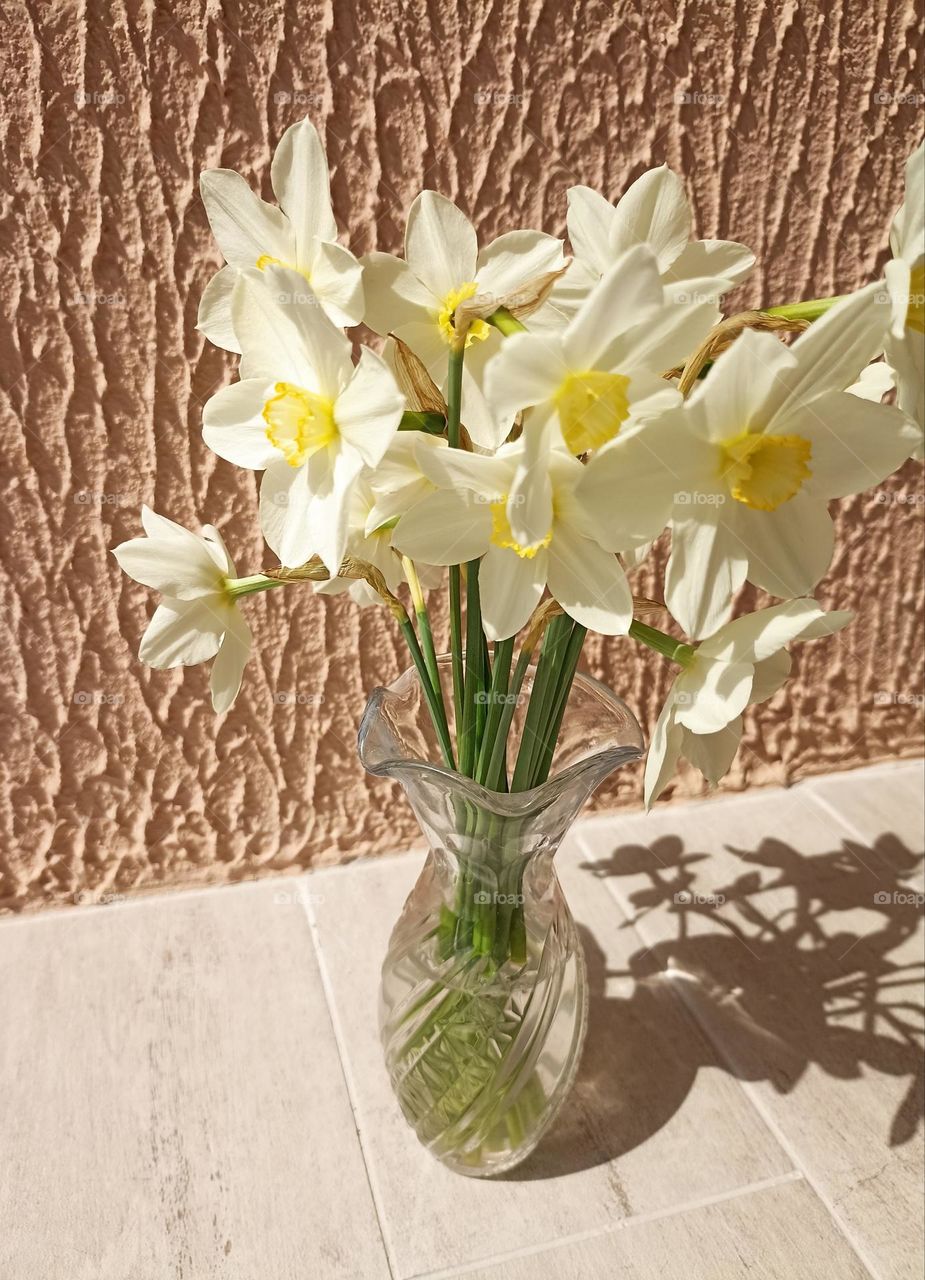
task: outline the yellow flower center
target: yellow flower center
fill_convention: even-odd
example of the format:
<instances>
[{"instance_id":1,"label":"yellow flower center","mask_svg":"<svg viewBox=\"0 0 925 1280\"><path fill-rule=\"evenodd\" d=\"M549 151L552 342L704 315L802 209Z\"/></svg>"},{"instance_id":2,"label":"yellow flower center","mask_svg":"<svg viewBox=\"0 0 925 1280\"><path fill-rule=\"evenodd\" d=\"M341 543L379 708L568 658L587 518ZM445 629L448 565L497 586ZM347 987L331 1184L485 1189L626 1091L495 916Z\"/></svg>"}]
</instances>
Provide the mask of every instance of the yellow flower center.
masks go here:
<instances>
[{"instance_id":1,"label":"yellow flower center","mask_svg":"<svg viewBox=\"0 0 925 1280\"><path fill-rule=\"evenodd\" d=\"M569 373L560 385L554 397L564 439L571 453L576 456L598 448L616 437L629 412L627 392L630 380L622 374L593 371Z\"/></svg>"},{"instance_id":2,"label":"yellow flower center","mask_svg":"<svg viewBox=\"0 0 925 1280\"><path fill-rule=\"evenodd\" d=\"M506 494L491 503L492 530L490 539L492 544L500 548L513 550L521 559L533 559L539 550L550 545L552 538L552 529L538 542L529 546L524 546L515 540L507 514L508 495Z\"/></svg>"},{"instance_id":3,"label":"yellow flower center","mask_svg":"<svg viewBox=\"0 0 925 1280\"><path fill-rule=\"evenodd\" d=\"M256 260L256 268L263 270L270 265L279 265L295 271L302 275L309 284L311 284L311 277L309 272L300 268L293 263L286 262L276 257L267 254L263 254Z\"/></svg>"},{"instance_id":4,"label":"yellow flower center","mask_svg":"<svg viewBox=\"0 0 925 1280\"><path fill-rule=\"evenodd\" d=\"M455 336L454 317L455 312L460 303L474 296L477 291L477 284L473 282L465 282L457 289L451 291L444 297L441 308L437 315L437 322L442 335L447 344L451 344ZM473 319L466 333L465 346L469 347L473 342L484 340L490 332L490 326L484 319Z\"/></svg>"},{"instance_id":5,"label":"yellow flower center","mask_svg":"<svg viewBox=\"0 0 925 1280\"><path fill-rule=\"evenodd\" d=\"M267 438L283 455L288 464L293 467L300 467L315 453L333 442L338 434L333 411L333 401L306 391L291 383L277 382L274 388L276 394L265 403L262 413L266 425L265 432Z\"/></svg>"},{"instance_id":6,"label":"yellow flower center","mask_svg":"<svg viewBox=\"0 0 925 1280\"><path fill-rule=\"evenodd\" d=\"M925 258L921 258L911 271L910 278L910 294L906 318L906 327L925 334Z\"/></svg>"},{"instance_id":7,"label":"yellow flower center","mask_svg":"<svg viewBox=\"0 0 925 1280\"><path fill-rule=\"evenodd\" d=\"M812 452L810 442L797 435L780 436L744 433L723 443L721 472L734 499L756 510L773 511L795 496L812 473L809 464Z\"/></svg>"}]
</instances>

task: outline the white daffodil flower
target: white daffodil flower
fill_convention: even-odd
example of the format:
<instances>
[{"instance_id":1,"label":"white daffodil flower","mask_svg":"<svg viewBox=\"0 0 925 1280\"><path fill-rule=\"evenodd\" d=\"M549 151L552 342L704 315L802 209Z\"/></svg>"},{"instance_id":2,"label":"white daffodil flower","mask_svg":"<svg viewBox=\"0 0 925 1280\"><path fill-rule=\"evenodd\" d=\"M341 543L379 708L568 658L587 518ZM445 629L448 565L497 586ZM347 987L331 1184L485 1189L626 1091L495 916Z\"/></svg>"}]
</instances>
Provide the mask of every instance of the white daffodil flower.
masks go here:
<instances>
[{"instance_id":1,"label":"white daffodil flower","mask_svg":"<svg viewBox=\"0 0 925 1280\"><path fill-rule=\"evenodd\" d=\"M410 207L406 228L404 261L388 253L374 252L363 259L366 302L365 323L382 336L393 333L405 342L422 361L437 385L445 392L449 350L454 338L454 315L458 305L477 295L496 299L497 306L535 280L565 266L561 239L524 229L505 233L479 252L476 231L466 215L446 198L430 190L422 192ZM474 442L492 450L505 440L512 424L484 394L481 380L485 364L501 345L501 335L483 319L475 319L467 330L462 392L462 420Z\"/></svg>"},{"instance_id":2,"label":"white daffodil flower","mask_svg":"<svg viewBox=\"0 0 925 1280\"><path fill-rule=\"evenodd\" d=\"M400 555L391 543L395 522L394 518L383 521L377 517L379 500L372 483L382 470L381 465L375 472L371 471L359 477L352 487L349 506L347 552L357 559L373 565L382 575L389 590L395 595L406 580ZM382 605L382 599L366 580L335 577L326 582L316 583L315 590L318 594L333 595L347 593L360 605ZM427 564L417 564L416 568L418 579L425 588L437 587L442 583L443 571ZM418 499L421 494L421 474L418 470L415 487ZM425 492L435 492L435 485L429 480L424 480ZM419 433L404 432L395 438L392 448L406 436ZM423 447L427 442L438 443L424 435L418 442ZM388 466L388 456L382 466ZM411 492L410 486L404 491Z\"/></svg>"},{"instance_id":3,"label":"white daffodil flower","mask_svg":"<svg viewBox=\"0 0 925 1280\"><path fill-rule=\"evenodd\" d=\"M588 628L607 635L626 634L632 620L632 596L621 563L598 545L573 494L583 467L563 450L546 450L530 471L532 485L544 495L537 503L524 491L511 493L524 468L524 443L520 441L501 448L492 458L449 449L420 456L420 464L440 488L403 514L393 535L393 544L411 559L449 566L481 558L479 581L482 615L486 635L494 641L514 635L525 623L547 588L566 613ZM529 543L521 543L513 533L511 513L522 502L537 513L546 510L546 523Z\"/></svg>"},{"instance_id":4,"label":"white daffodil flower","mask_svg":"<svg viewBox=\"0 0 925 1280\"><path fill-rule=\"evenodd\" d=\"M672 551L666 578L666 603L687 634L696 638L711 634L730 617L733 595L746 579L781 599L806 594L825 573L832 557L833 527L826 503L875 485L903 463L917 443L917 430L900 411L845 392L865 363L882 348L885 308L876 304L876 283L837 304L788 348L772 335L745 331L717 361L683 406L636 431L620 435L588 463L578 496L598 528L601 543L614 549L645 543L672 522Z\"/></svg>"},{"instance_id":5,"label":"white daffodil flower","mask_svg":"<svg viewBox=\"0 0 925 1280\"><path fill-rule=\"evenodd\" d=\"M357 325L363 317L362 267L353 254L337 242L337 229L332 210L328 169L322 143L308 118L290 127L279 142L271 166L271 182L280 207L261 201L238 172L225 169L206 170L201 175L200 188L210 225L227 264L212 279L201 297L197 327L217 346L239 353L241 349L233 327L231 311L232 294L239 270L247 268L262 270L272 264L287 266L299 272L333 323L342 326Z\"/></svg>"},{"instance_id":6,"label":"white daffodil flower","mask_svg":"<svg viewBox=\"0 0 925 1280\"><path fill-rule=\"evenodd\" d=\"M756 256L742 244L721 240L691 240L692 212L681 179L664 164L641 175L614 205L588 186L579 186L568 189L567 229L574 260L565 276L556 283L549 298L536 317L538 328L566 321L610 268L632 247L645 244L655 255L661 280L671 300L683 305L714 301L749 275Z\"/></svg>"},{"instance_id":7,"label":"white daffodil flower","mask_svg":"<svg viewBox=\"0 0 925 1280\"><path fill-rule=\"evenodd\" d=\"M374 500L368 513L365 532L370 533L401 516L420 500L435 491L436 486L431 478L421 467L419 459L422 454L447 449L445 438L416 431L399 431L394 437L380 463L368 477Z\"/></svg>"},{"instance_id":8,"label":"white daffodil flower","mask_svg":"<svg viewBox=\"0 0 925 1280\"><path fill-rule=\"evenodd\" d=\"M925 141L909 158L906 168L905 198L893 221L890 237L893 259L885 267L885 279L892 305L893 321L884 348L886 360L896 373L897 404L918 424L920 431L925 432ZM921 458L925 449L921 440L915 456Z\"/></svg>"},{"instance_id":9,"label":"white daffodil flower","mask_svg":"<svg viewBox=\"0 0 925 1280\"><path fill-rule=\"evenodd\" d=\"M241 685L244 667L250 655L252 639L249 626L240 612L228 584L235 578L235 567L218 530L206 524L200 537L143 505L141 516L146 536L127 541L112 550L122 570L135 580L162 593L164 598L155 611L140 643L139 658L157 670L197 664L215 658L210 676L214 711L222 713L232 706Z\"/></svg>"},{"instance_id":10,"label":"white daffodil flower","mask_svg":"<svg viewBox=\"0 0 925 1280\"><path fill-rule=\"evenodd\" d=\"M813 599L801 598L747 615L726 624L696 647L673 685L655 727L648 752L645 776L645 804L648 809L670 780L682 755L714 786L728 772L742 736L742 714L747 706L767 700L783 685L790 672L790 657L785 647L794 641L813 639L834 634L853 620L850 612L824 612Z\"/></svg>"},{"instance_id":11,"label":"white daffodil flower","mask_svg":"<svg viewBox=\"0 0 925 1280\"><path fill-rule=\"evenodd\" d=\"M283 267L242 270L233 295L232 317L242 350L241 380L217 392L203 410L203 437L216 454L240 466L265 471L260 494L261 523L266 540L285 565L296 568L316 553L333 575L339 569L347 542L349 490L365 465L377 467L397 429L405 403L391 372L379 356L364 346L357 366L351 360L351 344L343 332L332 324L297 274Z\"/></svg>"},{"instance_id":12,"label":"white daffodil flower","mask_svg":"<svg viewBox=\"0 0 925 1280\"><path fill-rule=\"evenodd\" d=\"M524 422L525 458L524 482L535 495L537 487L528 485L530 472L551 428L568 452L576 456L599 450L637 423L681 404L681 396L661 375L709 329L713 308L709 303L692 309L667 302L654 255L646 246L636 246L623 255L593 289L562 333L522 333L509 337L485 373L489 397L509 416L520 409L531 408ZM512 512L512 527L519 541L529 541L531 507L524 502Z\"/></svg>"},{"instance_id":13,"label":"white daffodil flower","mask_svg":"<svg viewBox=\"0 0 925 1280\"><path fill-rule=\"evenodd\" d=\"M404 581L400 558L391 547L392 528L383 524L374 524L370 519L376 500L368 477L360 475L353 483L349 499L347 523L348 531L346 550L349 554L374 566L382 575L389 590L395 594ZM365 580L335 577L315 585L315 593L327 595L349 594L354 601L361 605L382 605L382 599Z\"/></svg>"}]
</instances>

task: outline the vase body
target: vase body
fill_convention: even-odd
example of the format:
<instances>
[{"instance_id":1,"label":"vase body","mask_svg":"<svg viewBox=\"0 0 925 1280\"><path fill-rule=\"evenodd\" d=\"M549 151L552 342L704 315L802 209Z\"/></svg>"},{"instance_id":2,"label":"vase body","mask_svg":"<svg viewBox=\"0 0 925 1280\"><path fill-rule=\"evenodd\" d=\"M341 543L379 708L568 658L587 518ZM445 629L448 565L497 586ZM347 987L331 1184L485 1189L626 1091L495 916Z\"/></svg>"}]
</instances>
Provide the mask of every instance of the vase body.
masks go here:
<instances>
[{"instance_id":1,"label":"vase body","mask_svg":"<svg viewBox=\"0 0 925 1280\"><path fill-rule=\"evenodd\" d=\"M642 755L641 732L626 706L595 681L579 675L574 683L549 781L533 790L516 793L490 791L433 761L439 757L416 673L411 670L390 687L373 693L360 729L360 756L369 771L399 779L429 844L424 866L392 933L380 985L380 1031L388 1074L403 1114L424 1146L450 1169L472 1176L485 1176L511 1169L533 1150L559 1109L576 1075L587 1022L586 974L579 935L555 871L554 854L591 790L613 769ZM517 753L519 713L511 736L510 753Z\"/></svg>"}]
</instances>

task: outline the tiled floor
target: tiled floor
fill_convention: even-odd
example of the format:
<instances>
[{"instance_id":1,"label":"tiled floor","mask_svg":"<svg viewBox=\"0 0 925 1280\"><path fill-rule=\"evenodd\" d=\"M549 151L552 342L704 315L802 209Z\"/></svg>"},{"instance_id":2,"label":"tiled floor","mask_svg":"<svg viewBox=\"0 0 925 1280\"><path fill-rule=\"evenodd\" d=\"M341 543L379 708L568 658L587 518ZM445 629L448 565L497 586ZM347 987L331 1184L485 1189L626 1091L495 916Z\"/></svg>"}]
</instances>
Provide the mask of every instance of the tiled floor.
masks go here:
<instances>
[{"instance_id":1,"label":"tiled floor","mask_svg":"<svg viewBox=\"0 0 925 1280\"><path fill-rule=\"evenodd\" d=\"M527 1164L499 1182L455 1178L423 1153L397 1111L382 1068L376 1029L377 976L391 925L418 871L419 852L299 877L0 922L0 1276L8 1280L306 1280L466 1276L486 1280L840 1280L920 1277L922 1270L922 1008L923 766L913 762L645 815L595 817L581 824L559 855L560 878L583 932L591 982L591 1027L579 1080L556 1127Z\"/></svg>"}]
</instances>

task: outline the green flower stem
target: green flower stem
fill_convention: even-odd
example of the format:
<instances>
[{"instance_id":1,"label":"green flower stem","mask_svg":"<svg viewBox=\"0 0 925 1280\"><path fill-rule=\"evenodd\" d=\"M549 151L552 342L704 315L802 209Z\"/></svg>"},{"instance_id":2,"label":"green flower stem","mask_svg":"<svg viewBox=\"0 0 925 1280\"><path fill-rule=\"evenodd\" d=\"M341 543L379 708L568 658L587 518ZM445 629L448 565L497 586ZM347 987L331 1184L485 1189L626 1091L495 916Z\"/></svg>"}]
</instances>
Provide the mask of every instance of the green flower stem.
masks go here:
<instances>
[{"instance_id":1,"label":"green flower stem","mask_svg":"<svg viewBox=\"0 0 925 1280\"><path fill-rule=\"evenodd\" d=\"M462 607L461 572L459 564L449 567L449 595L451 654L454 696L455 725L458 745L464 718L464 674L462 652ZM464 344L450 349L448 365L447 406L447 439L450 447L458 448L460 443L461 394L464 352Z\"/></svg>"},{"instance_id":2,"label":"green flower stem","mask_svg":"<svg viewBox=\"0 0 925 1280\"><path fill-rule=\"evenodd\" d=\"M505 336L510 336L516 333L526 332L527 328L505 308L501 307L487 317L487 322L495 327Z\"/></svg>"},{"instance_id":3,"label":"green flower stem","mask_svg":"<svg viewBox=\"0 0 925 1280\"><path fill-rule=\"evenodd\" d=\"M438 701L424 655L422 651L410 619L405 615L396 619L407 643L422 686L441 749L445 764L449 768L454 768L453 751L442 703Z\"/></svg>"},{"instance_id":4,"label":"green flower stem","mask_svg":"<svg viewBox=\"0 0 925 1280\"><path fill-rule=\"evenodd\" d=\"M641 622L634 620L629 629L629 635L670 660L687 667L695 656L696 647L683 642Z\"/></svg>"},{"instance_id":5,"label":"green flower stem","mask_svg":"<svg viewBox=\"0 0 925 1280\"><path fill-rule=\"evenodd\" d=\"M491 681L488 692L488 713L484 732L481 741L475 776L476 780L486 786L486 772L488 768L504 709L508 702L511 667L515 636L496 643Z\"/></svg>"},{"instance_id":6,"label":"green flower stem","mask_svg":"<svg viewBox=\"0 0 925 1280\"><path fill-rule=\"evenodd\" d=\"M458 737L460 771L467 777L474 777L474 770L478 752L478 714L485 688L485 675L482 669L483 649L483 637L478 580L480 562L477 558L466 565L466 630L465 681L462 732Z\"/></svg>"},{"instance_id":7,"label":"green flower stem","mask_svg":"<svg viewBox=\"0 0 925 1280\"><path fill-rule=\"evenodd\" d=\"M229 595L233 599L260 592L281 586L287 585L286 580L274 577L268 577L262 574L257 574L246 577L240 578L230 578L226 580L226 589Z\"/></svg>"},{"instance_id":8,"label":"green flower stem","mask_svg":"<svg viewBox=\"0 0 925 1280\"><path fill-rule=\"evenodd\" d=\"M491 745L488 762L480 780L485 787L492 790L501 790L501 783L506 773L507 742L511 725L527 670L533 655L533 647L521 649L520 653L507 689L507 699L501 709L501 715Z\"/></svg>"},{"instance_id":9,"label":"green flower stem","mask_svg":"<svg viewBox=\"0 0 925 1280\"><path fill-rule=\"evenodd\" d=\"M439 723L435 725L442 742L450 743L450 767L455 768L448 722L434 640L421 584L414 564L408 557L402 557L402 563L408 583L421 637L421 646L434 694Z\"/></svg>"},{"instance_id":10,"label":"green flower stem","mask_svg":"<svg viewBox=\"0 0 925 1280\"><path fill-rule=\"evenodd\" d=\"M415 430L434 435L442 435L446 427L446 419L442 413L410 410L405 410L400 420L398 430L403 431Z\"/></svg>"},{"instance_id":11,"label":"green flower stem","mask_svg":"<svg viewBox=\"0 0 925 1280\"><path fill-rule=\"evenodd\" d=\"M535 763L542 747L544 729L547 723L555 693L555 682L574 623L567 615L559 615L549 624L545 633L526 715L517 759L511 784L511 792L530 789Z\"/></svg>"},{"instance_id":12,"label":"green flower stem","mask_svg":"<svg viewBox=\"0 0 925 1280\"><path fill-rule=\"evenodd\" d=\"M575 623L571 633L554 688L554 700L549 719L544 729L541 749L535 763L530 786L535 787L542 785L548 777L556 744L587 631L581 624Z\"/></svg>"},{"instance_id":13,"label":"green flower stem","mask_svg":"<svg viewBox=\"0 0 925 1280\"><path fill-rule=\"evenodd\" d=\"M841 301L844 295L839 295L830 297L786 304L778 306L762 308L763 314L780 317L790 320L805 320L811 322L816 320L826 313L832 306Z\"/></svg>"}]
</instances>

